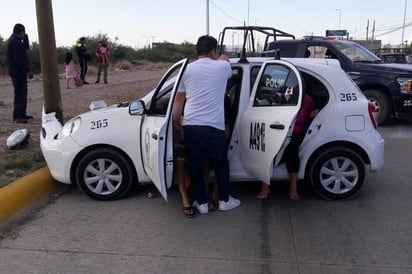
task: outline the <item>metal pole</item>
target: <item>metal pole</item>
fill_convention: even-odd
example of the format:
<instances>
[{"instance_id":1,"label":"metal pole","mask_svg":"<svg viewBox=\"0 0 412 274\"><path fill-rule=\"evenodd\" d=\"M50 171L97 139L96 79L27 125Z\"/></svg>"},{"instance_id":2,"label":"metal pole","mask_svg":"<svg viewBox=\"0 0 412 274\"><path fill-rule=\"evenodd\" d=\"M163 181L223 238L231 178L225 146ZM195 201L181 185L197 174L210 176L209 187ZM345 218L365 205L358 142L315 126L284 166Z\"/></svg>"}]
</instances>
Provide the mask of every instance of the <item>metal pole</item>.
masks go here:
<instances>
[{"instance_id":1,"label":"metal pole","mask_svg":"<svg viewBox=\"0 0 412 274\"><path fill-rule=\"evenodd\" d=\"M406 12L407 4L407 0L405 0L404 14L403 23L402 33L401 46L401 52L403 52L404 35L405 26Z\"/></svg>"},{"instance_id":2,"label":"metal pole","mask_svg":"<svg viewBox=\"0 0 412 274\"><path fill-rule=\"evenodd\" d=\"M250 4L250 0L248 0L248 6L247 21L247 26L249 26L249 18Z\"/></svg>"},{"instance_id":3,"label":"metal pole","mask_svg":"<svg viewBox=\"0 0 412 274\"><path fill-rule=\"evenodd\" d=\"M58 120L63 123L63 117L58 70L54 27L51 0L36 0L36 10L39 41L39 46L41 65L42 81L44 97L44 108L46 113L50 113L55 112Z\"/></svg>"},{"instance_id":4,"label":"metal pole","mask_svg":"<svg viewBox=\"0 0 412 274\"><path fill-rule=\"evenodd\" d=\"M341 27L341 9L336 9L336 11L339 11L339 23L338 28L340 31Z\"/></svg>"},{"instance_id":5,"label":"metal pole","mask_svg":"<svg viewBox=\"0 0 412 274\"><path fill-rule=\"evenodd\" d=\"M366 35L366 41L368 41L369 27L369 20L367 20Z\"/></svg>"},{"instance_id":6,"label":"metal pole","mask_svg":"<svg viewBox=\"0 0 412 274\"><path fill-rule=\"evenodd\" d=\"M209 35L209 0L206 0L206 35Z\"/></svg>"}]
</instances>

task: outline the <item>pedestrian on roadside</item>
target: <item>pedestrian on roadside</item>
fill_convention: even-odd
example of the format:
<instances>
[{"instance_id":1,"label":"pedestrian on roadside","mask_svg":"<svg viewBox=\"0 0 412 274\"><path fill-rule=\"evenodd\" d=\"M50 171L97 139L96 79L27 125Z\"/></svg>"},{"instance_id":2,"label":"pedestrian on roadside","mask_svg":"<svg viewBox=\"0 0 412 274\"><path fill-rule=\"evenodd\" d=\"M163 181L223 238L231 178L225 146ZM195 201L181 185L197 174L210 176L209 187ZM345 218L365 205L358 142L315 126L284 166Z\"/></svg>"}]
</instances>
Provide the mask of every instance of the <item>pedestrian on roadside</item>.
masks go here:
<instances>
[{"instance_id":1,"label":"pedestrian on roadside","mask_svg":"<svg viewBox=\"0 0 412 274\"><path fill-rule=\"evenodd\" d=\"M96 50L96 55L98 64L97 79L95 82L96 84L100 82L100 78L102 70L104 75L103 78L105 84L108 84L107 78L108 72L109 60L110 50L107 45L107 44L101 41L100 41Z\"/></svg>"},{"instance_id":2,"label":"pedestrian on roadside","mask_svg":"<svg viewBox=\"0 0 412 274\"><path fill-rule=\"evenodd\" d=\"M33 75L30 70L30 65L27 51L29 48L29 39L26 33L24 24L16 23L13 29L13 33L7 41L7 62L8 72L11 78L14 89L14 100L13 121L16 123L26 123L34 117L27 115L28 82L27 79L32 79Z\"/></svg>"},{"instance_id":3,"label":"pedestrian on roadside","mask_svg":"<svg viewBox=\"0 0 412 274\"><path fill-rule=\"evenodd\" d=\"M91 61L91 56L86 47L86 39L85 37L81 37L77 43L76 46L76 52L78 57L78 61L80 66L80 77L83 82L83 84L89 84L86 80L85 78L87 73L88 67L88 61Z\"/></svg>"},{"instance_id":4,"label":"pedestrian on roadside","mask_svg":"<svg viewBox=\"0 0 412 274\"><path fill-rule=\"evenodd\" d=\"M209 199L206 190L204 171L206 159L210 159L214 163L216 178L218 183L219 201L219 210L226 211L240 206L241 202L230 195L229 169L226 146L224 108L224 100L227 81L231 75L231 67L226 56L217 57L217 40L213 37L206 35L198 38L196 47L198 59L188 65L182 77L176 97L173 112L173 121L176 131L183 130L184 140L188 158L191 181L195 189L195 200L192 206L201 214L208 214L208 205ZM179 121L184 111L183 122Z\"/></svg>"},{"instance_id":5,"label":"pedestrian on roadside","mask_svg":"<svg viewBox=\"0 0 412 274\"><path fill-rule=\"evenodd\" d=\"M65 56L65 68L66 84L66 88L69 89L70 89L70 79L74 79L77 75L77 71L76 71L72 53L71 52L67 52Z\"/></svg>"}]
</instances>

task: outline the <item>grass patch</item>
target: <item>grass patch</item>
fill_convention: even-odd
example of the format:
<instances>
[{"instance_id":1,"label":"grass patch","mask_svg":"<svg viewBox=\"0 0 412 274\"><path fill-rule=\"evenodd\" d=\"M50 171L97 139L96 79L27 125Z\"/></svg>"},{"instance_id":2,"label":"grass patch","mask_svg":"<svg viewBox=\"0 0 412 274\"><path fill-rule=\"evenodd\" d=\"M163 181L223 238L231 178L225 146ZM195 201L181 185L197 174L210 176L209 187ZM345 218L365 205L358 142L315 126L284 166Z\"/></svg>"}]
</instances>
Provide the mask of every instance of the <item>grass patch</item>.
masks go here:
<instances>
[{"instance_id":1,"label":"grass patch","mask_svg":"<svg viewBox=\"0 0 412 274\"><path fill-rule=\"evenodd\" d=\"M12 182L14 181L11 180L0 180L0 188L1 188L11 183Z\"/></svg>"},{"instance_id":2,"label":"grass patch","mask_svg":"<svg viewBox=\"0 0 412 274\"><path fill-rule=\"evenodd\" d=\"M5 160L0 166L0 174L2 174L0 177L0 188L5 186L34 171L44 166L45 162L43 158L36 154L30 154L26 157L21 159L13 159Z\"/></svg>"},{"instance_id":3,"label":"grass patch","mask_svg":"<svg viewBox=\"0 0 412 274\"><path fill-rule=\"evenodd\" d=\"M4 165L4 169L8 170L11 169L16 169L29 170L33 165L33 160L31 159L23 159L19 160L11 160L7 161Z\"/></svg>"}]
</instances>

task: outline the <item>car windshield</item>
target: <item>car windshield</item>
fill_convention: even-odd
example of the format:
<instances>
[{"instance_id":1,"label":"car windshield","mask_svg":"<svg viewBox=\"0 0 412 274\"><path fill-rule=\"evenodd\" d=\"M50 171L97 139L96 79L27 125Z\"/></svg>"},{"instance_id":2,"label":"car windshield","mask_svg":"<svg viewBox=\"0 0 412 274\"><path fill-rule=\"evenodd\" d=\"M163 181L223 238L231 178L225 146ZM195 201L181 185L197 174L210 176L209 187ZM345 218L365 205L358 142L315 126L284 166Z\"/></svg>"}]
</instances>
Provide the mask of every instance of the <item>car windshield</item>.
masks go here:
<instances>
[{"instance_id":1,"label":"car windshield","mask_svg":"<svg viewBox=\"0 0 412 274\"><path fill-rule=\"evenodd\" d=\"M336 48L349 59L353 62L375 63L381 62L381 59L380 59L374 54L367 49L360 45L356 43L336 43Z\"/></svg>"}]
</instances>

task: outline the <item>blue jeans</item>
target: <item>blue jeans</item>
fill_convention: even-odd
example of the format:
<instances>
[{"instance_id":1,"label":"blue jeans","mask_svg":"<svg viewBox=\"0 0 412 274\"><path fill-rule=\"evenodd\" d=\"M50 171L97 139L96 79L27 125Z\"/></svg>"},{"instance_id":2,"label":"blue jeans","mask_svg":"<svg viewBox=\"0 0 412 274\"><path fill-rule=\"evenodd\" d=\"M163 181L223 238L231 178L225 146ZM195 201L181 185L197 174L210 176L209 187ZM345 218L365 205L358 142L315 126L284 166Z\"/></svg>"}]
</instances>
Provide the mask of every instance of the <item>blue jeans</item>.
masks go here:
<instances>
[{"instance_id":1,"label":"blue jeans","mask_svg":"<svg viewBox=\"0 0 412 274\"><path fill-rule=\"evenodd\" d=\"M196 200L199 204L208 203L208 196L206 192L205 178L204 173L205 161L209 159L213 162L215 169L215 174L218 184L219 200L227 201L229 198L230 187L229 178L229 166L227 158L226 140L224 131L208 126L183 126L184 134L184 138L188 160L191 179L194 186Z\"/></svg>"}]
</instances>

